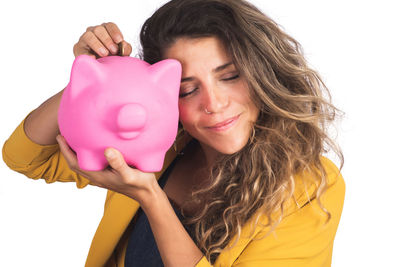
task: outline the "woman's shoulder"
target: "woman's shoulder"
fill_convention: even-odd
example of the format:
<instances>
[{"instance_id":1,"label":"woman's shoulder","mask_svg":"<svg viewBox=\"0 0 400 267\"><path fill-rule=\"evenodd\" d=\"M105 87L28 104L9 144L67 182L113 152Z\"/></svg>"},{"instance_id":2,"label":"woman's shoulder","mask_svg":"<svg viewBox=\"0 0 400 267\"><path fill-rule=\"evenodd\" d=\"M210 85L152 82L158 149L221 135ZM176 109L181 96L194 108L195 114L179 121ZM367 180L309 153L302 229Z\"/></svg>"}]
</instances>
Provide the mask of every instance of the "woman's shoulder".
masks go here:
<instances>
[{"instance_id":1,"label":"woman's shoulder","mask_svg":"<svg viewBox=\"0 0 400 267\"><path fill-rule=\"evenodd\" d=\"M288 217L302 217L306 212L316 212L322 216L326 214L319 204L320 202L328 212L333 213L339 217L344 203L345 189L345 183L338 167L328 158L321 156L320 160L325 172L325 182L323 186L323 190L318 191L320 185L317 181L322 181L321 176L319 171L313 172L309 170L300 172L293 176L292 182L293 182L292 190L289 197L284 203L271 213L271 219L276 220L282 215L282 220ZM260 208L260 212L253 214L254 220L260 220L261 225L269 222L269 219L264 208ZM313 209L309 209L312 205ZM318 199L317 195L321 197Z\"/></svg>"},{"instance_id":2,"label":"woman's shoulder","mask_svg":"<svg viewBox=\"0 0 400 267\"><path fill-rule=\"evenodd\" d=\"M343 207L345 186L343 178L340 173L339 168L328 158L322 157L321 162L326 174L326 190L322 192L320 200L325 210L322 210L316 197L317 186L312 182L314 173L304 171L294 176L295 190L293 195L286 203L281 219L271 234L272 226L266 225L269 221L268 216L264 213L259 217L254 216L254 220L260 218L258 228L253 232L253 223L248 223L242 230L242 238L239 243L239 257L234 261L239 265L244 265L254 263L255 258L264 266L270 264L274 265L278 262L283 266L292 266L296 261L296 266L323 266L327 265L331 258L334 238L338 227ZM279 212L272 214L273 219L277 219L281 213ZM251 237L246 239L247 235ZM325 211L329 212L328 216Z\"/></svg>"},{"instance_id":3,"label":"woman's shoulder","mask_svg":"<svg viewBox=\"0 0 400 267\"><path fill-rule=\"evenodd\" d=\"M331 185L341 180L342 181L343 181L344 183L343 178L338 167L337 167L335 163L328 158L323 156L322 156L320 158L323 168L324 167L327 177L328 186L329 185Z\"/></svg>"},{"instance_id":4,"label":"woman's shoulder","mask_svg":"<svg viewBox=\"0 0 400 267\"><path fill-rule=\"evenodd\" d=\"M340 171L336 164L331 160L328 158L324 156L320 156L320 161L322 166L325 171L327 181L328 185L332 184L343 178L341 175ZM316 166L314 165L315 166L311 166L304 171L296 174L295 177L298 179L302 179L315 181L316 179L315 180L316 175L321 176L320 172ZM316 170L316 173L315 173L311 170Z\"/></svg>"},{"instance_id":5,"label":"woman's shoulder","mask_svg":"<svg viewBox=\"0 0 400 267\"><path fill-rule=\"evenodd\" d=\"M321 201L323 205L327 202L342 202L345 194L345 183L342 174L336 164L327 157L321 156L320 159L322 166L325 171L325 180L321 180L321 173L318 169L314 172L310 169L294 175L294 192L288 204L288 213L293 212L301 208L311 202L316 200L318 192L321 196ZM320 193L318 190L320 186L325 187Z\"/></svg>"}]
</instances>

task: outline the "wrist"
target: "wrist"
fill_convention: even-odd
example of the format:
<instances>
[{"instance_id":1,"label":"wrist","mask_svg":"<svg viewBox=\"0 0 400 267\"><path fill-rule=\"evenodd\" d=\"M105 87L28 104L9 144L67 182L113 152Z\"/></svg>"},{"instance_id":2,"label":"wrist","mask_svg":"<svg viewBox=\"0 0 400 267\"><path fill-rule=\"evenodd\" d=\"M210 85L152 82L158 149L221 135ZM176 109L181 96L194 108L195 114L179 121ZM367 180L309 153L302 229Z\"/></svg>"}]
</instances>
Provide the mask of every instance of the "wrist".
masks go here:
<instances>
[{"instance_id":1,"label":"wrist","mask_svg":"<svg viewBox=\"0 0 400 267\"><path fill-rule=\"evenodd\" d=\"M161 187L159 186L158 182L155 178L147 188L146 191L141 198L139 202L140 205L144 212L151 209L161 201L166 200L168 199L165 193Z\"/></svg>"}]
</instances>

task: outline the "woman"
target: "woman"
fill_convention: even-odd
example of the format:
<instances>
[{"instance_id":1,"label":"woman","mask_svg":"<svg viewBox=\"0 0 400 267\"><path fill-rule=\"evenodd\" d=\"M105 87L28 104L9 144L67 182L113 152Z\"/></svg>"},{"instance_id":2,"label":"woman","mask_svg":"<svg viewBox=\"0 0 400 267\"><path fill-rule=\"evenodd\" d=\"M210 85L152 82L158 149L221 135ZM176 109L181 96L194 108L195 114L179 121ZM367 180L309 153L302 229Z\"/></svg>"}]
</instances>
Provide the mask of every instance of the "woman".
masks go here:
<instances>
[{"instance_id":1,"label":"woman","mask_svg":"<svg viewBox=\"0 0 400 267\"><path fill-rule=\"evenodd\" d=\"M78 168L76 156L59 134L57 122L57 111L62 91L31 112L6 142L3 148L3 158L9 167L32 178L43 178L47 181L75 181L80 188L90 184L108 189L104 215L97 230L87 259L86 266L240 266L330 266L334 238L340 218L344 197L344 182L336 166L322 155L327 144L343 159L341 152L326 134L326 124L334 120L337 109L321 96L326 88L317 73L308 67L297 42L285 33L269 18L248 2L233 0L172 0L156 11L144 24L140 35L142 47L141 58L152 64L163 59L172 58L180 61L183 69L179 100L180 126L175 148L167 152L164 168L160 173L143 173L127 165L119 151L109 147L105 152L111 168L98 172L87 172ZM118 53L116 44L122 44L125 56L130 54L132 48L123 38L117 26L111 22L89 28L74 47L74 55L87 54L97 58Z\"/></svg>"}]
</instances>

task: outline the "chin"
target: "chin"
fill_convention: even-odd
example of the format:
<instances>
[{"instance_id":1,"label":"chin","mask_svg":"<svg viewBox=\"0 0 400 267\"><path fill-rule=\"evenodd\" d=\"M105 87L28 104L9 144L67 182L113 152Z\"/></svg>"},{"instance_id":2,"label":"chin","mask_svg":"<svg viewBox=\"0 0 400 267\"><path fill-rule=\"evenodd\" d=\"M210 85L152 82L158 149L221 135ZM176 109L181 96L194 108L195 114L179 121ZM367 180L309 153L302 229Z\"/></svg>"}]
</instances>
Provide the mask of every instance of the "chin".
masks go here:
<instances>
[{"instance_id":1,"label":"chin","mask_svg":"<svg viewBox=\"0 0 400 267\"><path fill-rule=\"evenodd\" d=\"M204 146L220 154L231 155L238 152L244 148L248 142L250 136L251 130L246 130L243 129L227 135L210 135L209 133L197 135L191 135L196 139Z\"/></svg>"},{"instance_id":2,"label":"chin","mask_svg":"<svg viewBox=\"0 0 400 267\"><path fill-rule=\"evenodd\" d=\"M233 142L226 142L215 144L214 149L218 151L219 153L229 155L239 152L240 150L244 148L247 143L247 140L249 139L243 139L241 140L236 140Z\"/></svg>"}]
</instances>

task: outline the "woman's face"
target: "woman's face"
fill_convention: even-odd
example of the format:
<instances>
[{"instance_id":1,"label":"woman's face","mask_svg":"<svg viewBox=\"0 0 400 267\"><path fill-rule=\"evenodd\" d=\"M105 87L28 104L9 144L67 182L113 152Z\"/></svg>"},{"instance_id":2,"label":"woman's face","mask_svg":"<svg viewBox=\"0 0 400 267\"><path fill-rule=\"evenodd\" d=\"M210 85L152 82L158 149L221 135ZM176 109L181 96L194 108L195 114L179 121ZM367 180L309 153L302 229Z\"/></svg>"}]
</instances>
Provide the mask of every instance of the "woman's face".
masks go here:
<instances>
[{"instance_id":1,"label":"woman's face","mask_svg":"<svg viewBox=\"0 0 400 267\"><path fill-rule=\"evenodd\" d=\"M193 38L180 38L164 52L164 58L170 58L178 60L182 66L182 78L180 90L179 107L180 121L186 131L193 137L199 141L205 153L214 153L231 154L237 152L245 146L251 134L251 123L256 121L259 113L258 109L250 98L248 86L244 78L240 76L231 58L227 53L223 44L218 38L212 37Z\"/></svg>"}]
</instances>

